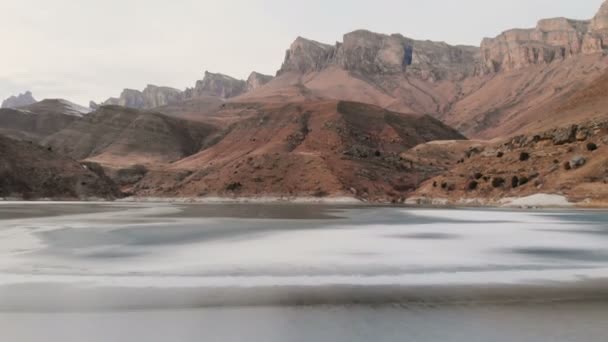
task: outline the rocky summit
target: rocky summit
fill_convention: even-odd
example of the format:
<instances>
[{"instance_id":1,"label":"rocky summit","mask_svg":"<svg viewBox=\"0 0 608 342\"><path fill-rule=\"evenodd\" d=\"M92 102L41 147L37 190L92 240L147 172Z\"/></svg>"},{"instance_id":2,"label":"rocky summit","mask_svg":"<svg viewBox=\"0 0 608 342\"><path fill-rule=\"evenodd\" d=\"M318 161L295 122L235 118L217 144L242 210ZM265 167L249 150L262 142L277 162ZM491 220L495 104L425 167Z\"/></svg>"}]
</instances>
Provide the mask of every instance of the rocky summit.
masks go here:
<instances>
[{"instance_id":1,"label":"rocky summit","mask_svg":"<svg viewBox=\"0 0 608 342\"><path fill-rule=\"evenodd\" d=\"M203 79L196 82L195 86L191 91L188 97L215 96L226 99L240 95L246 92L247 84L245 81L236 79L226 75L218 73L211 73L206 71Z\"/></svg>"},{"instance_id":2,"label":"rocky summit","mask_svg":"<svg viewBox=\"0 0 608 342\"><path fill-rule=\"evenodd\" d=\"M4 100L0 108L13 108L13 109L33 104L37 102L30 91L25 92L16 96L12 96Z\"/></svg>"},{"instance_id":3,"label":"rocky summit","mask_svg":"<svg viewBox=\"0 0 608 342\"><path fill-rule=\"evenodd\" d=\"M373 74L394 74L403 73L416 75L423 79L443 79L448 78L461 79L474 73L479 49L475 47L465 46L451 46L444 43L414 40L398 34L389 35L379 34L364 30L360 30L344 35L342 42L332 46L299 37L286 53L285 60L279 74L292 71L303 73L317 71L334 66L368 75Z\"/></svg>"},{"instance_id":4,"label":"rocky summit","mask_svg":"<svg viewBox=\"0 0 608 342\"><path fill-rule=\"evenodd\" d=\"M116 105L130 108L141 109L150 109L182 101L184 97L183 93L179 90L168 87L161 87L153 85L149 85L142 91L131 89L124 89L119 98L111 98L103 102L103 105ZM96 108L96 105L91 106Z\"/></svg>"}]
</instances>

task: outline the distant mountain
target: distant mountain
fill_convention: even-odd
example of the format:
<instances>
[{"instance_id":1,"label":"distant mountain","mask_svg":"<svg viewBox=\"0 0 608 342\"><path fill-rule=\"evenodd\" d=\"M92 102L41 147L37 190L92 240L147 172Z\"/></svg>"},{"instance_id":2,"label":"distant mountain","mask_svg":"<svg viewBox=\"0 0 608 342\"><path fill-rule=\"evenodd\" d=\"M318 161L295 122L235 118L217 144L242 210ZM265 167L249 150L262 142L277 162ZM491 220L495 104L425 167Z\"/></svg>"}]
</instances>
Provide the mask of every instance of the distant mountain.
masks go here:
<instances>
[{"instance_id":1,"label":"distant mountain","mask_svg":"<svg viewBox=\"0 0 608 342\"><path fill-rule=\"evenodd\" d=\"M120 96L91 106L95 111L84 116L85 109L62 100L47 100L16 109L0 109L0 134L38 142L71 159L100 163L124 190L138 196L352 196L371 201L401 201L416 193L423 195L490 199L541 192L565 194L583 204L587 193L592 203L604 203L608 196L605 159L608 129L605 122L608 88L608 0L591 20L556 18L540 20L534 28L508 30L495 37L483 39L480 46L465 46L413 39L400 34L389 35L360 30L345 34L341 42L326 44L300 37L291 44L275 77L253 73L244 81L223 74L207 72L194 86L183 91L167 87L149 86L142 90L125 89ZM478 140L462 141L467 136Z\"/></svg>"},{"instance_id":2,"label":"distant mountain","mask_svg":"<svg viewBox=\"0 0 608 342\"><path fill-rule=\"evenodd\" d=\"M39 102L34 103L30 105L20 107L20 109L24 111L28 111L37 114L59 114L70 115L80 117L89 113L92 111L91 109L74 103L67 100L61 99L46 99Z\"/></svg>"},{"instance_id":3,"label":"distant mountain","mask_svg":"<svg viewBox=\"0 0 608 342\"><path fill-rule=\"evenodd\" d=\"M48 99L21 107L17 109L10 109L6 108L0 109L0 134L16 139L34 141L38 142L48 136L57 132L66 127L76 120L87 113L88 109L65 100L59 99Z\"/></svg>"},{"instance_id":4,"label":"distant mountain","mask_svg":"<svg viewBox=\"0 0 608 342\"><path fill-rule=\"evenodd\" d=\"M77 160L92 160L105 165L118 167L135 164L154 165L173 162L198 152L204 145L210 141L217 128L208 124L187 121L169 117L156 113L148 112L117 106L105 106L92 113L78 120L73 121L70 125L44 139L43 145L50 147L54 150Z\"/></svg>"},{"instance_id":5,"label":"distant mountain","mask_svg":"<svg viewBox=\"0 0 608 342\"><path fill-rule=\"evenodd\" d=\"M256 72L252 72L247 81L241 80L219 73L213 73L206 71L202 80L197 81L193 88L188 88L184 91L168 87L162 87L149 85L142 91L131 89L124 89L119 98L111 98L103 102L101 105L115 105L137 109L151 109L169 106L180 108L182 103L193 100L201 99L217 98L217 102L222 102L258 88L269 82L274 77L261 74ZM95 109L99 106L95 103L91 103L90 107Z\"/></svg>"},{"instance_id":6,"label":"distant mountain","mask_svg":"<svg viewBox=\"0 0 608 342\"><path fill-rule=\"evenodd\" d=\"M16 96L12 96L3 101L0 108L13 108L13 109L33 104L37 102L30 91L24 93Z\"/></svg>"},{"instance_id":7,"label":"distant mountain","mask_svg":"<svg viewBox=\"0 0 608 342\"><path fill-rule=\"evenodd\" d=\"M355 101L375 104L394 111L429 114L457 128L467 136L477 138L487 138L518 133L522 129L532 129L553 123L552 115L540 115L539 112L591 83L608 68L608 1L592 20L575 20L560 18L540 20L536 28L508 30L496 37L484 39L480 47L466 46L453 46L440 42L420 41L397 34L386 35L360 30L345 34L342 42L330 45L303 38L297 38L285 54L285 59L277 77L261 88L240 96L236 101L251 102L259 101L274 102L305 101L328 99ZM570 117L571 123L588 119L593 114L581 111Z\"/></svg>"},{"instance_id":8,"label":"distant mountain","mask_svg":"<svg viewBox=\"0 0 608 342\"><path fill-rule=\"evenodd\" d=\"M149 109L175 103L184 100L184 94L179 90L168 87L160 87L153 85L149 85L142 91L131 89L124 89L119 98L111 98L103 102L102 105L116 105L129 108L142 109Z\"/></svg>"}]
</instances>

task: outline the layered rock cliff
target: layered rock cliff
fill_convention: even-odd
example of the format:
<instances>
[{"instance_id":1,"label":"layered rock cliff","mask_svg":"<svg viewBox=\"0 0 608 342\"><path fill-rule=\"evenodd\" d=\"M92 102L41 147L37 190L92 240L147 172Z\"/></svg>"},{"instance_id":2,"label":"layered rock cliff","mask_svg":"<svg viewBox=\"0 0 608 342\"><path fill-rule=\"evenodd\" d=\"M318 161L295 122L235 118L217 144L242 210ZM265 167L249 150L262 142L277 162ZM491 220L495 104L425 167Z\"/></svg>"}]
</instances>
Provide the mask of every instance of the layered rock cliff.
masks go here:
<instances>
[{"instance_id":1,"label":"layered rock cliff","mask_svg":"<svg viewBox=\"0 0 608 342\"><path fill-rule=\"evenodd\" d=\"M180 90L168 87L161 87L153 85L149 85L142 91L131 89L124 89L119 98L111 98L104 102L103 105L117 105L130 108L141 109L149 109L166 105L178 102L184 100L184 95Z\"/></svg>"},{"instance_id":2,"label":"layered rock cliff","mask_svg":"<svg viewBox=\"0 0 608 342\"><path fill-rule=\"evenodd\" d=\"M13 108L13 109L26 106L33 104L37 102L30 91L25 92L16 96L12 96L4 100L0 108Z\"/></svg>"},{"instance_id":3,"label":"layered rock cliff","mask_svg":"<svg viewBox=\"0 0 608 342\"><path fill-rule=\"evenodd\" d=\"M273 76L268 76L253 72L247 81L241 80L219 73L211 73L206 71L203 79L196 82L195 87L181 91L174 88L149 85L142 91L131 89L124 89L119 98L110 98L102 103L102 105L113 105L136 109L152 109L180 103L189 100L205 97L216 97L222 99L226 99L238 96L250 90L256 89L271 80ZM91 109L97 109L97 104L93 102L90 105Z\"/></svg>"},{"instance_id":4,"label":"layered rock cliff","mask_svg":"<svg viewBox=\"0 0 608 342\"><path fill-rule=\"evenodd\" d=\"M236 79L232 77L219 73L211 73L206 71L203 79L196 82L195 88L186 90L186 98L194 98L202 96L215 96L226 99L243 94L247 89L247 84L245 81Z\"/></svg>"},{"instance_id":5,"label":"layered rock cliff","mask_svg":"<svg viewBox=\"0 0 608 342\"><path fill-rule=\"evenodd\" d=\"M478 48L469 46L452 46L442 42L419 41L408 38L398 34L389 35L379 34L364 30L359 30L344 35L343 42L332 46L305 39L300 37L294 42L286 53L285 61L278 74L289 72L297 72L304 73L318 71L333 66L367 75L404 73L418 76L423 79L461 79L467 76L473 75L477 64Z\"/></svg>"},{"instance_id":6,"label":"layered rock cliff","mask_svg":"<svg viewBox=\"0 0 608 342\"><path fill-rule=\"evenodd\" d=\"M602 6L594 18L590 20L576 20L564 18L541 19L535 28L529 29L515 29L506 31L494 38L487 38L482 41L481 50L482 73L490 73L518 69L537 64L547 64L552 62L569 58L576 55L600 53L608 49L608 0Z\"/></svg>"},{"instance_id":7,"label":"layered rock cliff","mask_svg":"<svg viewBox=\"0 0 608 342\"><path fill-rule=\"evenodd\" d=\"M247 92L255 90L261 87L271 81L274 77L269 75L265 75L257 72L252 72L248 78L246 82L247 84L246 90Z\"/></svg>"}]
</instances>

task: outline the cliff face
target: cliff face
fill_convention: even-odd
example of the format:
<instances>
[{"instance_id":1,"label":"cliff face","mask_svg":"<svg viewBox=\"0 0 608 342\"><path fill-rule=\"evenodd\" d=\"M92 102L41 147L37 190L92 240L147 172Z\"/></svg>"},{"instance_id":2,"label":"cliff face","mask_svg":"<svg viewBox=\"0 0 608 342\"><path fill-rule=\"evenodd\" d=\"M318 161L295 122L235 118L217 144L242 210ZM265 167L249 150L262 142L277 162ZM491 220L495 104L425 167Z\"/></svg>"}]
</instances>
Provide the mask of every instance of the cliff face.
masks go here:
<instances>
[{"instance_id":1,"label":"cliff face","mask_svg":"<svg viewBox=\"0 0 608 342\"><path fill-rule=\"evenodd\" d=\"M247 92L255 90L261 87L269 82L274 78L273 76L261 74L256 72L252 72L248 78L246 82L247 84L246 90Z\"/></svg>"},{"instance_id":2,"label":"cliff face","mask_svg":"<svg viewBox=\"0 0 608 342\"><path fill-rule=\"evenodd\" d=\"M31 91L28 91L24 93L16 96L12 96L3 101L0 108L17 108L27 106L33 104L37 102L32 95Z\"/></svg>"},{"instance_id":3,"label":"cliff face","mask_svg":"<svg viewBox=\"0 0 608 342\"><path fill-rule=\"evenodd\" d=\"M186 97L190 98L194 98L202 96L215 96L226 99L240 95L246 92L247 84L245 81L236 79L226 75L218 73L211 73L206 71L203 80L197 81L193 90L187 90L187 94Z\"/></svg>"},{"instance_id":4,"label":"cliff face","mask_svg":"<svg viewBox=\"0 0 608 342\"><path fill-rule=\"evenodd\" d=\"M476 67L478 52L479 48L464 46L451 46L441 42L417 41L397 34L387 35L360 30L345 35L342 42L332 46L301 38L297 39L286 53L286 57L279 74L287 72L299 72L304 73L318 71L333 66L367 75L384 74L397 74L402 73L416 75L424 79L460 79L473 74Z\"/></svg>"},{"instance_id":5,"label":"cliff face","mask_svg":"<svg viewBox=\"0 0 608 342\"><path fill-rule=\"evenodd\" d=\"M206 72L202 80L197 81L194 88L189 88L184 91L169 87L162 87L153 85L149 85L142 91L131 89L124 89L119 98L111 98L103 102L102 105L113 105L136 109L150 109L179 104L186 101L205 97L216 97L220 99L226 99L238 96L250 90L256 89L260 86L270 81L272 77L256 73L252 73L248 81L239 80L223 74ZM98 104L92 103L90 105L91 109L96 109Z\"/></svg>"},{"instance_id":6,"label":"cliff face","mask_svg":"<svg viewBox=\"0 0 608 342\"><path fill-rule=\"evenodd\" d=\"M575 20L564 18L557 18L540 20L534 29L517 29L506 31L497 37L484 39L481 45L481 51L482 73L490 73L518 69L537 64L547 64L552 62L569 58L576 55L600 53L608 49L608 2L605 2L592 20Z\"/></svg>"},{"instance_id":7,"label":"cliff face","mask_svg":"<svg viewBox=\"0 0 608 342\"><path fill-rule=\"evenodd\" d=\"M166 105L181 101L185 98L183 94L180 90L168 87L160 87L153 85L149 85L142 91L131 89L124 89L119 98L111 98L104 102L103 105L117 105L130 108L141 109L149 109Z\"/></svg>"}]
</instances>

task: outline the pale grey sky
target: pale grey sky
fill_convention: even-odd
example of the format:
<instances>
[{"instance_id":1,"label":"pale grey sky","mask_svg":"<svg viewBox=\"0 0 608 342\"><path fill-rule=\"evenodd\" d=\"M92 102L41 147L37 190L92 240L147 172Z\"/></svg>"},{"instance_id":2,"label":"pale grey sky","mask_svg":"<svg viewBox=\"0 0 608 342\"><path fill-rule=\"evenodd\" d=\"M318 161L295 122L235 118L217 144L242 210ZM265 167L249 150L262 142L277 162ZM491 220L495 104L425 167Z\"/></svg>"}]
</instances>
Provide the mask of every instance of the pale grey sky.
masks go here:
<instances>
[{"instance_id":1,"label":"pale grey sky","mask_svg":"<svg viewBox=\"0 0 608 342\"><path fill-rule=\"evenodd\" d=\"M142 89L147 84L165 85L183 89L202 77L204 70L224 73L243 79L252 71L274 74L282 62L285 50L298 35L330 44L342 39L344 33L363 28L382 33L399 33L412 38L445 41L449 43L478 45L483 37L496 35L509 28L534 26L538 19L561 16L579 19L590 19L604 0L297 0L7 0L0 0L0 55L0 99L31 89L37 99L62 97L86 105L90 99L98 101L119 94L123 87Z\"/></svg>"}]
</instances>

